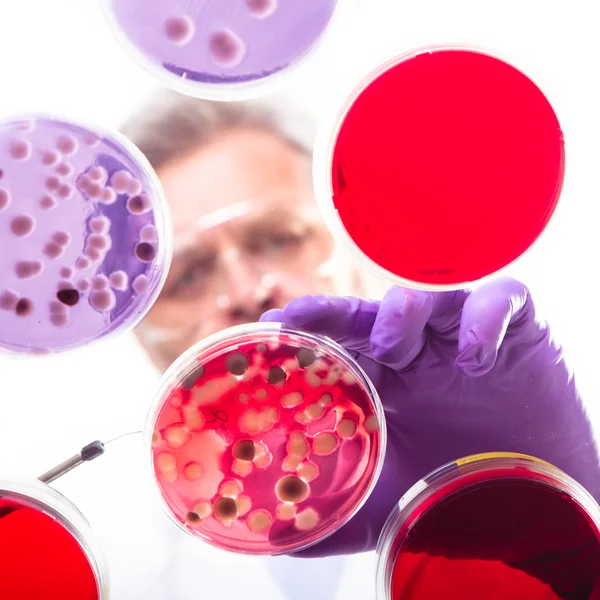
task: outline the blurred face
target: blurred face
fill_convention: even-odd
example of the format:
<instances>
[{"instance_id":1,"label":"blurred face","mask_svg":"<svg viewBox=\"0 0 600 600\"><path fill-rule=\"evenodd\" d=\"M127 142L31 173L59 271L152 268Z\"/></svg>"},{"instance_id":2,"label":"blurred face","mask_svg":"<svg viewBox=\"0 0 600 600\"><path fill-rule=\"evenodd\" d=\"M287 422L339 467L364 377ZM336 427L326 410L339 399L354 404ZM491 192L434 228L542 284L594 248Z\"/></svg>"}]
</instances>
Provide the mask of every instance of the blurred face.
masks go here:
<instances>
[{"instance_id":1,"label":"blurred face","mask_svg":"<svg viewBox=\"0 0 600 600\"><path fill-rule=\"evenodd\" d=\"M250 129L236 129L225 133L210 143L168 164L158 172L170 206L174 229L174 253L172 266L163 292L138 330L142 342L157 366L163 369L194 343L210 334L240 323L257 321L262 313L271 308L280 308L294 298L304 294L331 293L335 291L330 274L333 240L322 220L312 192L310 157L298 151L268 132Z\"/></svg>"}]
</instances>

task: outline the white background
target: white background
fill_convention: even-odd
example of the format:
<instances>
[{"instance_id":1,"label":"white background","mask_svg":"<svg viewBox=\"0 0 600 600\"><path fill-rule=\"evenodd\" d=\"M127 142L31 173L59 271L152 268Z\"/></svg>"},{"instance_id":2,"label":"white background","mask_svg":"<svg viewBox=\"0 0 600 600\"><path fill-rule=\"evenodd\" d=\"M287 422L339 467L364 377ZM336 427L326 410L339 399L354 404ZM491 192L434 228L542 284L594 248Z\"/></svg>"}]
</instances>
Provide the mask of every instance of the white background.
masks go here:
<instances>
[{"instance_id":1,"label":"white background","mask_svg":"<svg viewBox=\"0 0 600 600\"><path fill-rule=\"evenodd\" d=\"M444 43L466 43L498 53L536 79L551 100L561 121L567 144L567 177L560 208L545 238L511 271L529 284L542 311L565 346L594 419L600 424L599 377L598 260L600 256L599 210L600 136L600 41L596 0L344 0L329 35L312 59L285 82L288 96L318 117L345 89L380 61L413 47ZM140 428L155 385L155 376L127 335L69 355L26 361L0 360L0 478L11 473L34 476L75 451L82 444ZM111 36L96 0L4 0L0 5L0 117L41 109L115 128L155 89L155 82L126 56ZM116 600L199 597L199 588L206 597L217 597L206 588L218 581L227 587L221 598L297 597L334 598L334 593L315 580L313 591L283 596L261 563L204 553L204 563L182 567L181 590L166 592L153 582L168 557L194 555L196 542L179 536L164 519L157 526L141 485L138 438L116 441L106 456L66 478L58 486L85 511L109 557ZM345 571L336 598L370 598L371 555L340 563L321 563ZM297 570L293 563L279 561L281 572ZM174 536L177 551L166 545L165 536ZM120 508L133 502L138 513ZM204 576L208 564L214 577ZM304 585L311 585L310 577L303 577Z\"/></svg>"}]
</instances>

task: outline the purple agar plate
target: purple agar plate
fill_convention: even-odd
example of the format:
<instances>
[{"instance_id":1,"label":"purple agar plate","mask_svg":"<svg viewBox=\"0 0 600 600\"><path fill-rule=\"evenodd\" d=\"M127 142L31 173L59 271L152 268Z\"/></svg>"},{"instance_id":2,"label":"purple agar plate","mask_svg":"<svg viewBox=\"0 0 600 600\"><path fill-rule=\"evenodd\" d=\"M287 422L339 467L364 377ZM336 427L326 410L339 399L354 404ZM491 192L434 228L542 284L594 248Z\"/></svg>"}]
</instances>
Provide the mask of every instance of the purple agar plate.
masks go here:
<instances>
[{"instance_id":1,"label":"purple agar plate","mask_svg":"<svg viewBox=\"0 0 600 600\"><path fill-rule=\"evenodd\" d=\"M17 118L0 123L0 350L17 353L47 353L71 349L136 324L150 307L161 289L169 267L171 247L170 230L158 179L141 153L121 136L54 118L37 116L30 118Z\"/></svg>"},{"instance_id":2,"label":"purple agar plate","mask_svg":"<svg viewBox=\"0 0 600 600\"><path fill-rule=\"evenodd\" d=\"M338 0L177 0L166 2L162 0L103 0L108 19L121 42L139 62L173 88L192 96L224 100L258 95L268 80L272 82L273 76L296 64L313 49L330 23Z\"/></svg>"}]
</instances>

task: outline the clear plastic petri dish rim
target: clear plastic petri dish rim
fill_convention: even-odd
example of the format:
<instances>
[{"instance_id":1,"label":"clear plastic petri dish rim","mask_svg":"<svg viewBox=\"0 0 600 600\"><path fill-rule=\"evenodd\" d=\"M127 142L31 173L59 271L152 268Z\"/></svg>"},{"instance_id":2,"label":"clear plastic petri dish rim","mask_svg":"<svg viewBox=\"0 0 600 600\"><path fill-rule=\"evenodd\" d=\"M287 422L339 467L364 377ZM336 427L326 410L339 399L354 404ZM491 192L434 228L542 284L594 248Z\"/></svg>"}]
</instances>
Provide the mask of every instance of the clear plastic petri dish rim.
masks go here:
<instances>
[{"instance_id":1,"label":"clear plastic petri dish rim","mask_svg":"<svg viewBox=\"0 0 600 600\"><path fill-rule=\"evenodd\" d=\"M376 550L377 557L376 572L376 600L391 600L390 592L395 561L398 553L410 529L419 517L422 508L429 506L435 496L441 502L461 488L461 482L481 473L504 471L509 479L512 473L521 477L525 471L529 479L543 484L552 489L568 494L580 507L600 532L600 507L588 491L558 468L542 460L526 455L515 453L485 453L470 456L443 465L412 486L400 500L389 516L380 535Z\"/></svg>"},{"instance_id":2,"label":"clear plastic petri dish rim","mask_svg":"<svg viewBox=\"0 0 600 600\"><path fill-rule=\"evenodd\" d=\"M177 359L165 373L145 422L143 437L143 447L148 475L152 478L158 501L171 520L188 534L226 551L245 554L279 555L299 551L318 543L343 527L360 509L368 499L376 485L383 465L387 441L384 411L376 389L362 369L350 355L334 341L323 336L306 333L287 328L280 323L252 323L232 327L208 337L193 346ZM369 484L362 491L359 499L350 510L332 515L326 532L318 538L288 546L266 548L259 543L254 547L250 544L242 548L233 541L224 536L220 537L191 531L172 511L160 488L155 471L153 448L153 435L161 410L172 393L190 376L194 377L199 364L209 364L213 359L235 350L244 344L277 344L281 341L282 345L288 342L313 349L318 358L319 354L332 356L350 373L367 397L377 422L378 450L371 472L361 477L370 479Z\"/></svg>"},{"instance_id":3,"label":"clear plastic petri dish rim","mask_svg":"<svg viewBox=\"0 0 600 600\"><path fill-rule=\"evenodd\" d=\"M123 31L112 9L112 5L119 0L98 0L103 14L113 35L123 50L127 52L134 61L150 75L166 86L179 93L200 99L216 101L238 101L253 100L278 91L299 72L310 67L312 62L331 35L335 27L343 0L335 0L335 5L327 24L323 29L317 39L288 64L275 71L256 78L238 82L234 81L204 82L196 81L168 70L147 56Z\"/></svg>"},{"instance_id":4,"label":"clear plastic petri dish rim","mask_svg":"<svg viewBox=\"0 0 600 600\"><path fill-rule=\"evenodd\" d=\"M12 348L9 343L4 343L0 334L0 354L13 358L37 357L50 353L69 351L132 329L143 319L158 297L166 280L171 263L173 243L171 218L161 182L144 154L125 136L119 132L79 119L72 119L57 113L36 112L11 115L0 119L0 133L16 126L22 127L25 133L38 122L76 133L84 134L106 145L107 149L121 155L138 169L147 185L145 192L151 197L151 206L157 237L155 263L156 267L152 276L148 278L149 286L142 292L143 299L131 306L122 314L105 328L100 335L86 339L64 344L60 347L49 349L32 345L28 350ZM53 221L52 210L48 210L48 220ZM0 189L4 183L0 180Z\"/></svg>"},{"instance_id":5,"label":"clear plastic petri dish rim","mask_svg":"<svg viewBox=\"0 0 600 600\"><path fill-rule=\"evenodd\" d=\"M349 113L360 96L380 77L398 65L424 54L447 51L458 51L474 53L498 60L514 68L523 74L537 87L543 92L544 88L540 83L543 78L529 72L525 73L514 66L514 60L506 57L496 51L492 52L471 44L438 43L409 49L370 69L339 103L322 118L318 129L313 152L313 184L317 201L325 221L334 238L346 247L357 262L363 265L376 276L391 283L418 290L429 291L453 291L471 287L476 281L465 281L454 284L441 284L425 283L403 277L386 269L370 257L359 247L346 228L333 201L332 170L334 155L339 134ZM556 217L556 209L538 238L522 254L500 269L478 279L476 283L481 284L506 272L532 250L544 237ZM561 183L557 193L560 195Z\"/></svg>"},{"instance_id":6,"label":"clear plastic petri dish rim","mask_svg":"<svg viewBox=\"0 0 600 600\"><path fill-rule=\"evenodd\" d=\"M77 507L69 500L53 488L36 480L14 480L10 481L0 480L0 498L5 498L14 501L20 505L40 512L50 517L61 525L76 541L84 553L95 576L98 594L98 600L108 600L110 592L110 580L107 563L103 554L95 539L89 523Z\"/></svg>"}]
</instances>

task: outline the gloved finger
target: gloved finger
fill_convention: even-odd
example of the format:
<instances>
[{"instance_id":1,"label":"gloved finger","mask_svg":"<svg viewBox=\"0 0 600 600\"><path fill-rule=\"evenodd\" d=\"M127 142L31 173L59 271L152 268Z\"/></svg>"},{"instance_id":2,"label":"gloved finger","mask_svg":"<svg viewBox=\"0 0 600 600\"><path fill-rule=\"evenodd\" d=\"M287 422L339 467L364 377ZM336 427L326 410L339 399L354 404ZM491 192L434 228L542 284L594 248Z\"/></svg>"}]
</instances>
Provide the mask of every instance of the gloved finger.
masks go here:
<instances>
[{"instance_id":1,"label":"gloved finger","mask_svg":"<svg viewBox=\"0 0 600 600\"><path fill-rule=\"evenodd\" d=\"M365 353L369 352L369 340L379 307L379 302L366 300L350 297L328 297L321 295L317 296L303 296L293 300L281 311L269 311L260 320L279 320L289 327L326 336L337 342L346 349Z\"/></svg>"},{"instance_id":2,"label":"gloved finger","mask_svg":"<svg viewBox=\"0 0 600 600\"><path fill-rule=\"evenodd\" d=\"M425 327L431 316L434 302L434 295L428 292L421 292L395 286L389 289L381 303L373 328L370 341L370 348L372 357L379 362L395 370L401 369L409 365L420 352L425 342Z\"/></svg>"},{"instance_id":3,"label":"gloved finger","mask_svg":"<svg viewBox=\"0 0 600 600\"><path fill-rule=\"evenodd\" d=\"M483 285L469 296L465 302L461 321L458 347L459 353L456 363L468 375L475 377L488 373L495 365L499 349L510 325L529 328L529 332L519 331L519 339L524 342L530 341L533 343L541 330L541 324L536 322L533 305L527 287L522 283L510 278L502 278Z\"/></svg>"},{"instance_id":4,"label":"gloved finger","mask_svg":"<svg viewBox=\"0 0 600 600\"><path fill-rule=\"evenodd\" d=\"M283 319L283 309L270 309L261 315L258 322L274 322L281 323Z\"/></svg>"},{"instance_id":5,"label":"gloved finger","mask_svg":"<svg viewBox=\"0 0 600 600\"><path fill-rule=\"evenodd\" d=\"M466 300L469 296L471 292L465 289L450 292L434 293L434 304L428 326L435 331L436 336L446 339L458 340L460 325L463 307Z\"/></svg>"},{"instance_id":6,"label":"gloved finger","mask_svg":"<svg viewBox=\"0 0 600 600\"><path fill-rule=\"evenodd\" d=\"M435 331L436 336L457 340L463 304L469 293L465 290L435 293L416 291L395 286L389 289L381 304L371 336L371 355L381 363L397 371L407 367L420 353L426 341L426 325Z\"/></svg>"}]
</instances>

